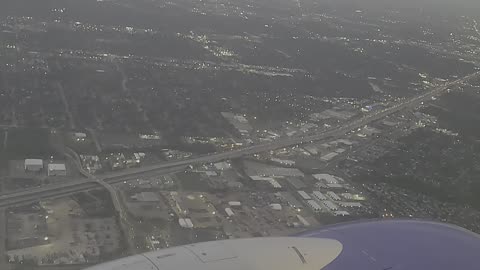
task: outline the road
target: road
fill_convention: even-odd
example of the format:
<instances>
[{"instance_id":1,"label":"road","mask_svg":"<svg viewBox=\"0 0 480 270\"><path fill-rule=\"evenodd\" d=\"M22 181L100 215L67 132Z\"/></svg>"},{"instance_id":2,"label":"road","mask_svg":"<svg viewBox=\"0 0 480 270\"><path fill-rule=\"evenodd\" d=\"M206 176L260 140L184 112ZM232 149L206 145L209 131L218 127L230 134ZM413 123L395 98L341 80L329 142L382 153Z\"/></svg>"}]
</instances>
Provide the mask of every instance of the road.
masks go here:
<instances>
[{"instance_id":1,"label":"road","mask_svg":"<svg viewBox=\"0 0 480 270\"><path fill-rule=\"evenodd\" d=\"M64 153L67 157L76 167L78 171L88 179L102 187L108 191L111 197L113 205L115 209L119 216L120 224L124 233L125 233L128 246L128 254L135 254L135 232L134 227L129 219L125 205L120 201L120 197L116 188L112 185L106 182L102 179L99 179L83 168L80 158L76 152L70 148L66 147L64 149Z\"/></svg>"},{"instance_id":2,"label":"road","mask_svg":"<svg viewBox=\"0 0 480 270\"><path fill-rule=\"evenodd\" d=\"M169 162L115 172L100 176L96 178L110 184L127 180L134 179L150 174L164 174L179 171L191 164L215 162L235 158L299 144L328 139L328 138L342 136L351 131L363 127L368 124L405 109L417 107L423 102L442 94L452 87L460 85L475 77L479 76L480 72L474 73L431 90L423 94L400 102L386 109L370 114L339 127L333 128L317 134L313 135L285 138L280 139L276 141L263 144L254 145L240 149L221 153L217 153L176 161ZM100 187L97 181L90 179L81 179L64 183L48 185L7 194L0 194L0 207L5 207L28 203L37 201L41 199L63 196L77 192Z\"/></svg>"}]
</instances>

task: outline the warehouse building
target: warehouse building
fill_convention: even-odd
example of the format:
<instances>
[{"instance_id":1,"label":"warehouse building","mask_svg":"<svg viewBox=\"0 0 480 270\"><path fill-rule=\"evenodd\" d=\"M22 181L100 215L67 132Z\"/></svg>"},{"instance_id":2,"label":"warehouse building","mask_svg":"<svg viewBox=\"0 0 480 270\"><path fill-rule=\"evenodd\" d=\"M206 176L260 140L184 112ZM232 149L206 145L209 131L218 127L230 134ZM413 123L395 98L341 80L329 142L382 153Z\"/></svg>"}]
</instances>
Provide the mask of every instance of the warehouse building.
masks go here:
<instances>
[{"instance_id":1,"label":"warehouse building","mask_svg":"<svg viewBox=\"0 0 480 270\"><path fill-rule=\"evenodd\" d=\"M298 194L305 200L311 200L311 197L304 191L298 191Z\"/></svg>"},{"instance_id":2,"label":"warehouse building","mask_svg":"<svg viewBox=\"0 0 480 270\"><path fill-rule=\"evenodd\" d=\"M240 208L242 206L241 202L237 201L229 201L228 203L230 207L235 208Z\"/></svg>"},{"instance_id":3,"label":"warehouse building","mask_svg":"<svg viewBox=\"0 0 480 270\"><path fill-rule=\"evenodd\" d=\"M320 201L327 200L327 198L324 194L319 191L313 191L313 194L312 194L314 198Z\"/></svg>"},{"instance_id":4,"label":"warehouse building","mask_svg":"<svg viewBox=\"0 0 480 270\"><path fill-rule=\"evenodd\" d=\"M336 193L332 191L328 191L327 194L330 198L336 201L340 201L341 199Z\"/></svg>"},{"instance_id":5,"label":"warehouse building","mask_svg":"<svg viewBox=\"0 0 480 270\"><path fill-rule=\"evenodd\" d=\"M339 202L338 204L343 207L350 208L359 208L363 206L361 203L357 202Z\"/></svg>"},{"instance_id":6,"label":"warehouse building","mask_svg":"<svg viewBox=\"0 0 480 270\"><path fill-rule=\"evenodd\" d=\"M57 164L51 163L53 164L48 164L48 176L66 176L67 174L66 168L65 164Z\"/></svg>"},{"instance_id":7,"label":"warehouse building","mask_svg":"<svg viewBox=\"0 0 480 270\"><path fill-rule=\"evenodd\" d=\"M312 200L307 200L307 203L314 212L320 212L322 209L318 203L316 201Z\"/></svg>"},{"instance_id":8,"label":"warehouse building","mask_svg":"<svg viewBox=\"0 0 480 270\"><path fill-rule=\"evenodd\" d=\"M230 217L234 216L234 213L231 208L225 208L225 211L228 217Z\"/></svg>"},{"instance_id":9,"label":"warehouse building","mask_svg":"<svg viewBox=\"0 0 480 270\"><path fill-rule=\"evenodd\" d=\"M325 185L329 188L336 189L340 189L344 188L341 184L337 184L335 183L333 184L327 184Z\"/></svg>"},{"instance_id":10,"label":"warehouse building","mask_svg":"<svg viewBox=\"0 0 480 270\"><path fill-rule=\"evenodd\" d=\"M336 216L348 216L350 215L349 212L345 211L335 211L334 214Z\"/></svg>"},{"instance_id":11,"label":"warehouse building","mask_svg":"<svg viewBox=\"0 0 480 270\"><path fill-rule=\"evenodd\" d=\"M326 200L328 201L323 201L323 203L328 209L332 211L336 211L338 210L338 206L334 203L330 201Z\"/></svg>"},{"instance_id":12,"label":"warehouse building","mask_svg":"<svg viewBox=\"0 0 480 270\"><path fill-rule=\"evenodd\" d=\"M277 189L281 189L282 187L280 183L277 183L279 182L273 179L272 179L268 181L271 185L273 188Z\"/></svg>"},{"instance_id":13,"label":"warehouse building","mask_svg":"<svg viewBox=\"0 0 480 270\"><path fill-rule=\"evenodd\" d=\"M43 160L39 159L26 159L25 162L25 171L37 172L42 170L43 168Z\"/></svg>"}]
</instances>

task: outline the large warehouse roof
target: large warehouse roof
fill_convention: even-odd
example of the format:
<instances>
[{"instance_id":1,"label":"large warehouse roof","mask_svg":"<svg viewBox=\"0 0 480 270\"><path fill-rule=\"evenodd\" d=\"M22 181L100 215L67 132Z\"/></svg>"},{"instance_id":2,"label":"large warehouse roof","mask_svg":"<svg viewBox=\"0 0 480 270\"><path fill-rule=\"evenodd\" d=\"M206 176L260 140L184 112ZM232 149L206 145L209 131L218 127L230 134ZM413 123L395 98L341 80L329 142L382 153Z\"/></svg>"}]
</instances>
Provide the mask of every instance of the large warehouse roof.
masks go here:
<instances>
[{"instance_id":1,"label":"large warehouse roof","mask_svg":"<svg viewBox=\"0 0 480 270\"><path fill-rule=\"evenodd\" d=\"M25 159L25 165L39 165L43 166L43 160L41 159Z\"/></svg>"},{"instance_id":2,"label":"large warehouse roof","mask_svg":"<svg viewBox=\"0 0 480 270\"><path fill-rule=\"evenodd\" d=\"M66 169L66 168L65 164L57 164L51 163L53 164L48 164L48 170L51 171L65 171Z\"/></svg>"}]
</instances>

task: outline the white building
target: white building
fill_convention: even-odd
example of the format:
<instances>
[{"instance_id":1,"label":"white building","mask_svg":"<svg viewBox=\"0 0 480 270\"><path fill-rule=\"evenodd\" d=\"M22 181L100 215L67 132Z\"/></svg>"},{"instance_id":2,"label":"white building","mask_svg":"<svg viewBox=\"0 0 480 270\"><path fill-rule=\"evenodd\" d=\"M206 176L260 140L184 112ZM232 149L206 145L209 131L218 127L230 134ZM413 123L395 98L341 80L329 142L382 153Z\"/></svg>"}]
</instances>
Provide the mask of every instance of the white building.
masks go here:
<instances>
[{"instance_id":1,"label":"white building","mask_svg":"<svg viewBox=\"0 0 480 270\"><path fill-rule=\"evenodd\" d=\"M225 208L225 211L228 217L230 217L234 216L234 213L231 208Z\"/></svg>"},{"instance_id":2,"label":"white building","mask_svg":"<svg viewBox=\"0 0 480 270\"><path fill-rule=\"evenodd\" d=\"M338 206L334 203L330 201L326 200L328 201L323 201L323 203L328 209L332 211L336 211L338 210Z\"/></svg>"},{"instance_id":3,"label":"white building","mask_svg":"<svg viewBox=\"0 0 480 270\"><path fill-rule=\"evenodd\" d=\"M282 206L281 204L273 203L271 204L270 205L271 209L278 211L282 210Z\"/></svg>"},{"instance_id":4,"label":"white building","mask_svg":"<svg viewBox=\"0 0 480 270\"><path fill-rule=\"evenodd\" d=\"M187 223L187 228L193 228L194 226L190 218L186 218L185 221L186 225Z\"/></svg>"},{"instance_id":5,"label":"white building","mask_svg":"<svg viewBox=\"0 0 480 270\"><path fill-rule=\"evenodd\" d=\"M187 228L187 225L184 218L179 218L178 223L179 221L179 225L183 228Z\"/></svg>"},{"instance_id":6,"label":"white building","mask_svg":"<svg viewBox=\"0 0 480 270\"><path fill-rule=\"evenodd\" d=\"M363 206L361 203L357 202L339 202L338 204L343 207L350 208L359 208Z\"/></svg>"},{"instance_id":7,"label":"white building","mask_svg":"<svg viewBox=\"0 0 480 270\"><path fill-rule=\"evenodd\" d=\"M85 141L87 137L88 136L84 133L78 132L74 133L73 132L73 136L76 141Z\"/></svg>"},{"instance_id":8,"label":"white building","mask_svg":"<svg viewBox=\"0 0 480 270\"><path fill-rule=\"evenodd\" d=\"M311 207L310 208L316 212L320 212L322 209L318 203L316 201L312 200L307 200L307 204Z\"/></svg>"},{"instance_id":9,"label":"white building","mask_svg":"<svg viewBox=\"0 0 480 270\"><path fill-rule=\"evenodd\" d=\"M25 162L25 171L30 171L37 172L43 169L43 160L39 159L26 159Z\"/></svg>"},{"instance_id":10,"label":"white building","mask_svg":"<svg viewBox=\"0 0 480 270\"><path fill-rule=\"evenodd\" d=\"M341 199L336 193L332 191L328 191L327 194L330 198L336 201L340 201Z\"/></svg>"},{"instance_id":11,"label":"white building","mask_svg":"<svg viewBox=\"0 0 480 270\"><path fill-rule=\"evenodd\" d=\"M48 176L66 176L67 174L66 168L65 164L55 164L51 163L53 164L48 164Z\"/></svg>"},{"instance_id":12,"label":"white building","mask_svg":"<svg viewBox=\"0 0 480 270\"><path fill-rule=\"evenodd\" d=\"M350 215L349 212L345 211L335 211L334 214L336 216L348 216Z\"/></svg>"},{"instance_id":13,"label":"white building","mask_svg":"<svg viewBox=\"0 0 480 270\"><path fill-rule=\"evenodd\" d=\"M311 200L312 198L304 191L298 191L298 194L305 200Z\"/></svg>"},{"instance_id":14,"label":"white building","mask_svg":"<svg viewBox=\"0 0 480 270\"><path fill-rule=\"evenodd\" d=\"M327 198L324 194L319 191L313 191L313 197L320 201L327 200Z\"/></svg>"},{"instance_id":15,"label":"white building","mask_svg":"<svg viewBox=\"0 0 480 270\"><path fill-rule=\"evenodd\" d=\"M192 228L194 227L192 222L191 219L187 218L179 218L179 225L183 228Z\"/></svg>"},{"instance_id":16,"label":"white building","mask_svg":"<svg viewBox=\"0 0 480 270\"><path fill-rule=\"evenodd\" d=\"M352 200L353 199L353 195L350 193L342 193L341 196L346 199L348 200Z\"/></svg>"},{"instance_id":17,"label":"white building","mask_svg":"<svg viewBox=\"0 0 480 270\"><path fill-rule=\"evenodd\" d=\"M277 189L281 189L282 187L279 182L273 179L272 179L268 181L272 186L273 188Z\"/></svg>"},{"instance_id":18,"label":"white building","mask_svg":"<svg viewBox=\"0 0 480 270\"><path fill-rule=\"evenodd\" d=\"M241 207L241 202L237 201L231 201L228 203L230 207Z\"/></svg>"},{"instance_id":19,"label":"white building","mask_svg":"<svg viewBox=\"0 0 480 270\"><path fill-rule=\"evenodd\" d=\"M326 184L326 186L329 188L336 189L340 189L344 187L340 184L334 183L330 184Z\"/></svg>"}]
</instances>

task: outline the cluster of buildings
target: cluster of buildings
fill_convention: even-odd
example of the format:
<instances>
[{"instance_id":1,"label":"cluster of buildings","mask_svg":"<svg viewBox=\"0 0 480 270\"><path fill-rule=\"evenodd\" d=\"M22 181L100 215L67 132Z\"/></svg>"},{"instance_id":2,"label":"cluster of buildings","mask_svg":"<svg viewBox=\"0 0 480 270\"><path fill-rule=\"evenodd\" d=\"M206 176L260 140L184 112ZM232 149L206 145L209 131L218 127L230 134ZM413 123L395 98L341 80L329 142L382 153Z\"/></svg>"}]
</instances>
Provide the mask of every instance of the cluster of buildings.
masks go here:
<instances>
[{"instance_id":1,"label":"cluster of buildings","mask_svg":"<svg viewBox=\"0 0 480 270\"><path fill-rule=\"evenodd\" d=\"M112 153L100 156L96 155L80 155L82 165L85 169L91 173L94 173L104 168L107 168L111 170L116 170L133 167L139 166L141 162L146 158L146 154L142 152L136 152L127 154L120 152Z\"/></svg>"},{"instance_id":2,"label":"cluster of buildings","mask_svg":"<svg viewBox=\"0 0 480 270\"><path fill-rule=\"evenodd\" d=\"M48 163L46 164L47 174L49 176L65 176L67 175L67 171L66 166L64 163ZM25 159L24 163L24 167L26 172L31 172L36 173L44 171L44 161L41 159Z\"/></svg>"},{"instance_id":3,"label":"cluster of buildings","mask_svg":"<svg viewBox=\"0 0 480 270\"><path fill-rule=\"evenodd\" d=\"M221 112L222 116L231 124L234 126L241 135L248 135L253 129L245 115L236 114L229 112Z\"/></svg>"},{"instance_id":4,"label":"cluster of buildings","mask_svg":"<svg viewBox=\"0 0 480 270\"><path fill-rule=\"evenodd\" d=\"M12 210L7 215L7 254L9 263L23 264L27 261L40 265L81 264L91 262L98 262L101 256L115 253L120 246L121 234L117 223L114 217L89 217L78 203L70 198L62 198L57 200L47 201L42 201L39 206L29 209L25 208Z\"/></svg>"}]
</instances>

